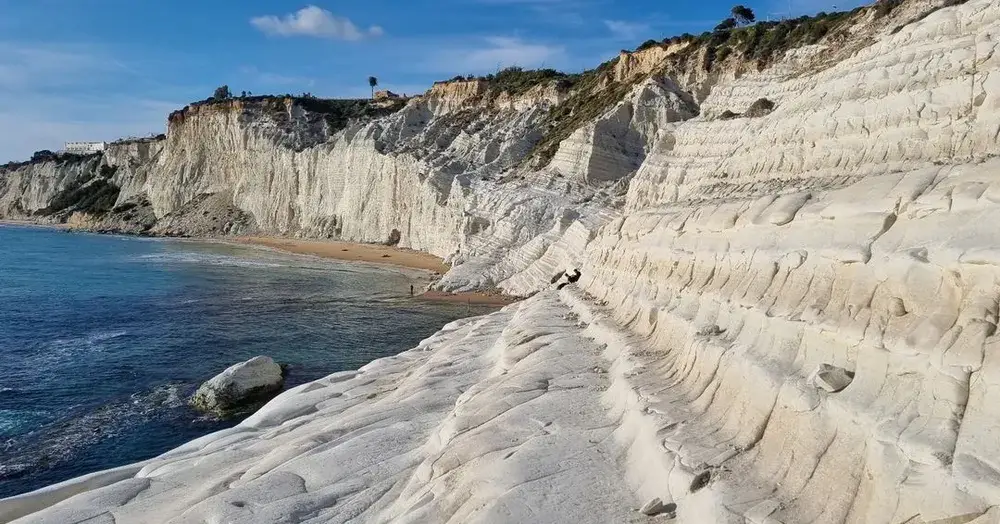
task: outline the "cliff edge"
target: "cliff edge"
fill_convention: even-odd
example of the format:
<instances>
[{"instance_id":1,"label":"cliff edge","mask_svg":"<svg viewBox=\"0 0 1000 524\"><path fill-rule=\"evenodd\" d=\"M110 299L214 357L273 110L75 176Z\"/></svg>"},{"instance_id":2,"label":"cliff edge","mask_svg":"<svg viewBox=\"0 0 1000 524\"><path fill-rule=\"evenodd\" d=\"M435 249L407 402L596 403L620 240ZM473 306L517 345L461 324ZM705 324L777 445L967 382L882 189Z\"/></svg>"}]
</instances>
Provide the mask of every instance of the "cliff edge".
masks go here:
<instances>
[{"instance_id":1,"label":"cliff edge","mask_svg":"<svg viewBox=\"0 0 1000 524\"><path fill-rule=\"evenodd\" d=\"M388 242L448 257L453 269L436 285L447 290L494 286L529 298L492 315L453 323L412 351L287 391L236 428L205 437L152 460L0 502L0 520L26 516L23 522L140 521L155 513L170 521L415 522L657 522L794 523L1000 522L1000 416L990 401L1000 383L996 328L1000 311L1000 241L993 225L1000 217L1000 37L1000 5L990 0L886 0L854 12L653 43L578 76L536 71L447 82L385 114L350 119L341 129L295 102L273 109L204 107L172 121L166 139L67 164L44 163L8 169L0 177L0 212L34 214L72 186L100 177L119 190L113 206L146 201L154 228L209 199L241 216L221 225L295 236ZM115 216L114 208L103 213L80 211L102 225Z\"/></svg>"}]
</instances>

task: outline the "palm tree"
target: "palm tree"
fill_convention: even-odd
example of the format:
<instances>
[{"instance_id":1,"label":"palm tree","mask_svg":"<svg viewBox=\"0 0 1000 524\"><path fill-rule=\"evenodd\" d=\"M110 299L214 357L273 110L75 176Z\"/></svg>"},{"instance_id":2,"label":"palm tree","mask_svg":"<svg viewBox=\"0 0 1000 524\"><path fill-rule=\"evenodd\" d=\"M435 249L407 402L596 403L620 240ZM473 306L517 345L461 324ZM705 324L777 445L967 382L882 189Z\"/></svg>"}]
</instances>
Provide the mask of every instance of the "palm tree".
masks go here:
<instances>
[{"instance_id":1,"label":"palm tree","mask_svg":"<svg viewBox=\"0 0 1000 524\"><path fill-rule=\"evenodd\" d=\"M372 92L372 99L374 99L374 91L376 86L378 86L378 80L375 76L372 76L368 77L368 82L371 88Z\"/></svg>"}]
</instances>

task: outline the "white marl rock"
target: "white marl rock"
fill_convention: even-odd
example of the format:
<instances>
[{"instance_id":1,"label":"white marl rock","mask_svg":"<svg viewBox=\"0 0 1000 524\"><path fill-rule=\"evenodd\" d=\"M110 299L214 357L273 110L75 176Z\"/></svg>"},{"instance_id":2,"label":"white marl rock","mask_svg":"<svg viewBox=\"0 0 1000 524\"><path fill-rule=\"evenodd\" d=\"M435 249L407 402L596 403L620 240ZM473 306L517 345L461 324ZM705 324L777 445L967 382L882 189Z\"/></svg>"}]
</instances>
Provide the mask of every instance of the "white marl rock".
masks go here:
<instances>
[{"instance_id":1,"label":"white marl rock","mask_svg":"<svg viewBox=\"0 0 1000 524\"><path fill-rule=\"evenodd\" d=\"M258 356L247 361L233 365L201 385L190 400L191 406L203 411L223 414L248 402L278 391L282 388L284 381L281 367L272 359L266 356Z\"/></svg>"},{"instance_id":2,"label":"white marl rock","mask_svg":"<svg viewBox=\"0 0 1000 524\"><path fill-rule=\"evenodd\" d=\"M506 113L483 113L476 125L459 131L446 123L477 88L467 86L416 101L396 115L336 134L327 142L300 152L274 148L274 137L213 114L173 129L143 188L162 213L201 192L233 189L234 200L268 230L321 237L338 226L345 239L379 241L398 228L404 245L446 256L456 265L441 286L497 285L524 295L549 287L558 272L579 267L581 280L559 291L543 291L494 315L455 322L412 351L287 391L239 426L166 453L130 476L90 480L75 498L63 487L0 502L0 516L32 513L24 522L53 522L113 515L116 522L137 522L154 513L182 521L306 520L336 522L627 522L645 500L672 500L678 523L807 522L827 523L996 522L1000 496L1000 374L996 328L1000 311L1000 145L1000 3L974 0L921 16L934 2L912 0L889 18L858 29L859 46L803 48L763 71L676 80L699 104L699 117L670 121L660 113L612 111L559 147L566 154L542 172L510 170L549 102L508 104ZM823 364L855 372L849 387L829 395L809 385L810 375ZM628 77L657 68L666 50L621 59L615 73ZM716 119L724 110L741 112L762 96L777 103L774 112L760 118ZM621 136L624 150L642 152L634 164L609 153L610 129Z\"/></svg>"}]
</instances>

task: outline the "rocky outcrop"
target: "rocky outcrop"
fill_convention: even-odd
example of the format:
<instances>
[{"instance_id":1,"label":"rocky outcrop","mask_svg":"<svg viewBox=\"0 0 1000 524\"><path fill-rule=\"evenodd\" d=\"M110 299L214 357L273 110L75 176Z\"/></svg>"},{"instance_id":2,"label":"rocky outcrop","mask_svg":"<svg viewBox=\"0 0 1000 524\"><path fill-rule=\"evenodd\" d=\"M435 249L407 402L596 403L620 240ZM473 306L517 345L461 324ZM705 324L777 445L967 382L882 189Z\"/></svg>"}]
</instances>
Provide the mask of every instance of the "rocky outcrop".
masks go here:
<instances>
[{"instance_id":1,"label":"rocky outcrop","mask_svg":"<svg viewBox=\"0 0 1000 524\"><path fill-rule=\"evenodd\" d=\"M1000 114L1000 6L990 0L948 1L885 2L835 21L850 26L776 57L737 64L738 54L716 53L706 69L707 47L654 48L625 56L573 84L568 95L497 107L478 86L442 88L389 116L353 125L302 151L274 147L274 124L212 112L174 125L144 184L123 187L121 199L147 194L157 217L165 217L203 194L225 194L264 231L381 242L397 229L399 244L447 256L454 267L437 285L449 289L493 286L531 298L491 316L454 323L411 352L290 390L234 430L207 437L152 461L139 472L37 514L38 520L183 513L192 519L236 520L295 514L330 521L626 521L655 510L680 522L997 522L1000 491L996 356L1000 267L997 233ZM41 493L3 507L46 507L59 498ZM720 119L723 113L745 114L762 98L774 105L750 118ZM222 486L209 494L192 486ZM548 151L552 162L531 162Z\"/></svg>"},{"instance_id":2,"label":"rocky outcrop","mask_svg":"<svg viewBox=\"0 0 1000 524\"><path fill-rule=\"evenodd\" d=\"M78 205L78 199L65 197L101 176L102 159L100 155L82 156L69 155L65 157L28 162L7 167L0 168L0 218L24 219L41 218L64 219L66 215L52 216Z\"/></svg>"},{"instance_id":3,"label":"rocky outcrop","mask_svg":"<svg viewBox=\"0 0 1000 524\"><path fill-rule=\"evenodd\" d=\"M233 365L200 386L190 401L191 406L201 411L224 416L253 404L261 404L283 388L284 380L282 368L269 357L259 356L245 362Z\"/></svg>"}]
</instances>

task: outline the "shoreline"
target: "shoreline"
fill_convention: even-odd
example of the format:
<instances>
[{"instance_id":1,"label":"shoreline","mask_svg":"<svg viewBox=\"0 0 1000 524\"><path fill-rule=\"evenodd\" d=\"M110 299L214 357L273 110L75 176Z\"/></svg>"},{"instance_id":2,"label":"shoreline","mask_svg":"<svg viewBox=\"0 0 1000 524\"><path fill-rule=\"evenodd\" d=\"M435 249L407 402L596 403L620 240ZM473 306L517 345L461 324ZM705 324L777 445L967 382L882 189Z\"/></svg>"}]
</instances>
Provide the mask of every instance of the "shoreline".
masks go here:
<instances>
[{"instance_id":1,"label":"shoreline","mask_svg":"<svg viewBox=\"0 0 1000 524\"><path fill-rule=\"evenodd\" d=\"M451 267L440 258L425 252L376 244L368 244L328 240L317 240L262 236L246 236L220 239L224 242L236 245L264 248L292 254L312 256L339 261L392 266L421 271L428 275L427 279L419 278L415 280L421 285L415 291L414 298L430 301L502 307L520 300L522 298L482 292L464 292L454 293L432 290L421 292L419 288L423 288L432 282L434 278L446 273Z\"/></svg>"},{"instance_id":2,"label":"shoreline","mask_svg":"<svg viewBox=\"0 0 1000 524\"><path fill-rule=\"evenodd\" d=\"M441 258L422 252L375 244L366 244L347 242L289 238L269 236L238 236L227 238L220 238L223 242L239 245L248 245L273 249L282 252L350 262L360 262L403 267L409 269L421 270L431 274L445 274L450 268Z\"/></svg>"},{"instance_id":3,"label":"shoreline","mask_svg":"<svg viewBox=\"0 0 1000 524\"><path fill-rule=\"evenodd\" d=\"M47 223L28 220L8 219L0 219L0 226L4 225L26 227L44 228L62 230L69 230L71 229L69 225L65 223Z\"/></svg>"},{"instance_id":4,"label":"shoreline","mask_svg":"<svg viewBox=\"0 0 1000 524\"><path fill-rule=\"evenodd\" d=\"M455 293L426 289L435 279L450 270L450 266L439 257L425 252L377 244L370 244L331 240L301 239L271 236L198 237L138 236L145 238L200 242L215 242L239 246L273 250L294 255L312 256L324 259L353 263L370 264L400 268L422 272L423 277L414 278L415 293L412 298L428 301L445 302L472 305L502 307L523 299L498 293L480 292L459 292ZM29 220L0 219L0 225L46 228L71 232L133 236L126 233L98 232L75 228L65 223L41 223Z\"/></svg>"}]
</instances>

